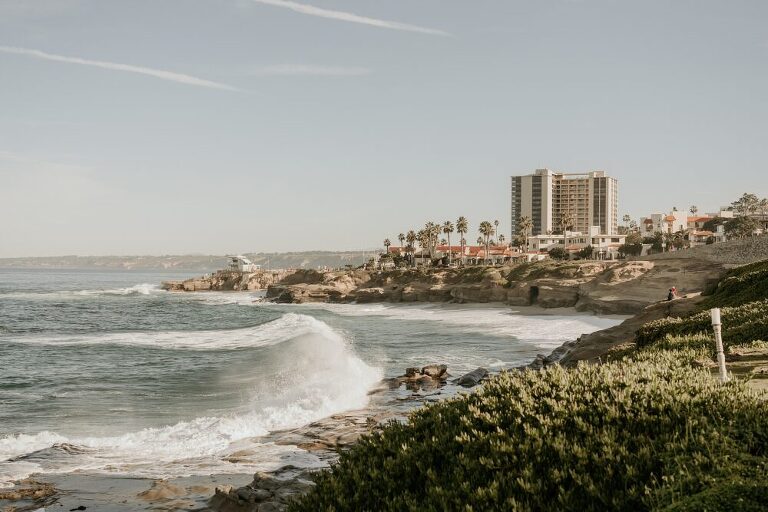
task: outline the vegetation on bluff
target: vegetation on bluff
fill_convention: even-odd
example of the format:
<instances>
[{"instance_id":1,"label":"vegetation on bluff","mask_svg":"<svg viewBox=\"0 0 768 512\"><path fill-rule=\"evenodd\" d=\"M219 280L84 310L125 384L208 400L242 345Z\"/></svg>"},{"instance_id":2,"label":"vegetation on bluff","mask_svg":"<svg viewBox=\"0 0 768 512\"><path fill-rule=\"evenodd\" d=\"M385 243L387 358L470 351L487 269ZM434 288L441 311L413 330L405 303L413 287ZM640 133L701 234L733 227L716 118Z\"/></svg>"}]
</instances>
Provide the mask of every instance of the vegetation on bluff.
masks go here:
<instances>
[{"instance_id":1,"label":"vegetation on bluff","mask_svg":"<svg viewBox=\"0 0 768 512\"><path fill-rule=\"evenodd\" d=\"M768 402L739 379L721 385L700 363L713 355L708 312L704 311L683 319L666 319L644 325L637 336L641 346L605 364L567 369L556 366L539 371L507 372L495 377L476 393L435 404L413 413L408 424L393 423L344 453L332 470L318 473L316 488L293 504L291 510L576 510L730 510L739 511L764 510L768 495ZM730 271L707 300L707 305L723 306L724 336L728 345L767 346L756 339L768 340L768 300L763 289L768 262Z\"/></svg>"},{"instance_id":2,"label":"vegetation on bluff","mask_svg":"<svg viewBox=\"0 0 768 512\"><path fill-rule=\"evenodd\" d=\"M644 510L661 509L688 510L738 488L744 505L768 501L768 482L757 477L768 473L768 404L749 391L741 380L720 386L705 370L693 368L689 363L696 354L689 349L687 358L665 352L648 352L635 359L569 370L554 366L539 372L532 371L503 373L472 394L415 411L407 425L392 423L381 433L365 439L343 456L333 470L318 475L316 488L293 506L292 510L518 510Z\"/></svg>"},{"instance_id":3,"label":"vegetation on bluff","mask_svg":"<svg viewBox=\"0 0 768 512\"><path fill-rule=\"evenodd\" d=\"M704 307L738 306L750 302L768 299L768 259L729 270L720 280L718 284L704 303Z\"/></svg>"},{"instance_id":4,"label":"vegetation on bluff","mask_svg":"<svg viewBox=\"0 0 768 512\"><path fill-rule=\"evenodd\" d=\"M702 304L702 308L722 307L721 316L723 324L723 341L726 348L731 345L749 342L755 340L768 340L768 261L762 261L732 269L725 274L711 293ZM693 336L711 332L710 314L707 308L698 313L684 318L670 317L647 323L638 330L635 340L638 346L642 347L657 343L670 337Z\"/></svg>"}]
</instances>

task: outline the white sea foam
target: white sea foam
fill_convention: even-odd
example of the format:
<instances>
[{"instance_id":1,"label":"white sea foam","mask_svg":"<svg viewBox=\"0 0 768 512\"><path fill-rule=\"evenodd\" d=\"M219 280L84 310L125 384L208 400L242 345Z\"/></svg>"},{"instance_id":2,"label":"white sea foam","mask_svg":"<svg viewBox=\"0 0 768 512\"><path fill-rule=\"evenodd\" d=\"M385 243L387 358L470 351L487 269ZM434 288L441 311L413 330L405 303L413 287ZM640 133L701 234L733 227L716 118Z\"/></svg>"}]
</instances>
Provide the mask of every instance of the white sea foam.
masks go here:
<instances>
[{"instance_id":1,"label":"white sea foam","mask_svg":"<svg viewBox=\"0 0 768 512\"><path fill-rule=\"evenodd\" d=\"M408 321L428 322L447 326L454 331L503 337L517 340L545 349L552 349L560 346L563 342L576 339L579 335L610 327L619 323L623 317L608 318L585 314L559 314L555 312L536 309L480 306L426 305L386 305L382 304L362 305L336 304L313 304L297 306L321 308L343 316L376 316Z\"/></svg>"},{"instance_id":2,"label":"white sea foam","mask_svg":"<svg viewBox=\"0 0 768 512\"><path fill-rule=\"evenodd\" d=\"M151 283L141 283L128 287L97 289L69 290L60 290L39 292L29 291L7 293L0 295L0 298L11 299L29 299L60 300L75 299L84 297L105 296L145 296L166 293L159 285Z\"/></svg>"},{"instance_id":3,"label":"white sea foam","mask_svg":"<svg viewBox=\"0 0 768 512\"><path fill-rule=\"evenodd\" d=\"M305 334L315 333L330 338L338 335L328 325L307 315L292 313L288 313L277 319L254 327L228 330L194 331L128 332L118 332L82 335L62 335L32 336L20 338L16 341L28 343L73 345L90 344L112 344L146 346L167 349L216 350L229 350L274 345Z\"/></svg>"},{"instance_id":4,"label":"white sea foam","mask_svg":"<svg viewBox=\"0 0 768 512\"><path fill-rule=\"evenodd\" d=\"M278 373L279 387L273 382L258 382L252 389L254 403L250 412L217 417L201 417L167 426L105 437L88 437L64 436L50 432L0 437L0 464L0 484L25 477L34 472L104 471L154 477L249 471L255 468L264 468L287 458L304 465L321 464L316 458L293 448L252 442L248 440L271 431L299 426L342 411L365 407L369 392L382 379L382 370L369 366L355 355L342 335L314 318L297 314L287 314L282 318L255 328L205 334L190 342L192 347L211 346L215 343L224 343L231 347L276 345L269 356L271 365ZM251 460L235 465L225 460L227 455L244 447L257 447ZM58 457L47 454L39 457L35 454L62 443L75 446L79 453ZM178 343L180 338L174 336L158 343ZM150 335L162 338L166 333Z\"/></svg>"}]
</instances>

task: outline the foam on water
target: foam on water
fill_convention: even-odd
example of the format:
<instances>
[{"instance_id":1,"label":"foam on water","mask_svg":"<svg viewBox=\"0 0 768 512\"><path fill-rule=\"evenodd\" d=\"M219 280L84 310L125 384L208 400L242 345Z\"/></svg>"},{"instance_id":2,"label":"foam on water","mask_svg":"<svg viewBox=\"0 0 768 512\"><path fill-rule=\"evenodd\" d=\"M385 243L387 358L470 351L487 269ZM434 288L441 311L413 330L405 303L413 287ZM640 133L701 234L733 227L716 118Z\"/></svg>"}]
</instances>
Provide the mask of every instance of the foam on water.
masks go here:
<instances>
[{"instance_id":1,"label":"foam on water","mask_svg":"<svg viewBox=\"0 0 768 512\"><path fill-rule=\"evenodd\" d=\"M99 334L93 334L30 336L20 338L16 341L27 343L73 345L111 344L145 346L167 349L202 350L228 350L258 347L278 344L305 334L313 333L328 338L339 336L328 325L307 315L292 313L288 313L277 319L254 327L228 330L194 331L132 332L118 332Z\"/></svg>"},{"instance_id":2,"label":"foam on water","mask_svg":"<svg viewBox=\"0 0 768 512\"><path fill-rule=\"evenodd\" d=\"M76 299L85 297L108 296L148 296L167 292L158 285L151 283L142 283L127 287L99 289L65 290L27 291L6 293L0 294L0 298L9 299L39 299L48 300L52 299L59 300Z\"/></svg>"},{"instance_id":3,"label":"foam on water","mask_svg":"<svg viewBox=\"0 0 768 512\"><path fill-rule=\"evenodd\" d=\"M100 290L82 290L74 293L77 295L150 295L156 293L160 293L165 292L157 284L147 283L142 283L133 286L121 288Z\"/></svg>"},{"instance_id":4,"label":"foam on water","mask_svg":"<svg viewBox=\"0 0 768 512\"><path fill-rule=\"evenodd\" d=\"M254 328L226 331L183 333L187 340L179 333L138 334L133 335L111 334L93 337L88 343L110 343L154 344L174 348L221 348L270 347L265 356L277 373L279 384L260 381L258 373L248 389L253 399L251 410L223 416L197 418L158 428L151 428L105 437L69 437L47 431L32 435L21 434L0 438L0 485L25 477L34 472L104 471L160 478L196 474L239 472L265 467L287 457L302 459L292 461L309 465L321 463L313 457L290 448L262 444L248 440L272 431L300 426L342 411L365 407L369 392L382 378L382 370L369 366L354 354L344 337L324 323L309 316L290 313L277 320ZM252 460L234 464L226 461L226 456L245 446L255 448Z\"/></svg>"},{"instance_id":5,"label":"foam on water","mask_svg":"<svg viewBox=\"0 0 768 512\"><path fill-rule=\"evenodd\" d=\"M555 349L567 341L576 339L579 335L610 327L619 322L621 317L608 318L584 314L560 314L529 308L490 307L484 304L482 307L445 305L386 305L382 304L366 305L344 304L310 304L297 306L321 308L343 316L376 316L408 321L431 322L452 326L464 333L477 333L509 338L532 344L543 349Z\"/></svg>"}]
</instances>

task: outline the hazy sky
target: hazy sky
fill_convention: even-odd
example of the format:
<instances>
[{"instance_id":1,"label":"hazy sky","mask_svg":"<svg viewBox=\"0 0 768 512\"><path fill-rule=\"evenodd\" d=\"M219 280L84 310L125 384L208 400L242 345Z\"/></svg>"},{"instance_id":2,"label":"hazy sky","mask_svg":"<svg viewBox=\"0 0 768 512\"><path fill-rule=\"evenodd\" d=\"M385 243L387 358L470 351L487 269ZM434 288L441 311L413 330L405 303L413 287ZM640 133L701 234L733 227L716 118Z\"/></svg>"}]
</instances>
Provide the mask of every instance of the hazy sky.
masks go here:
<instances>
[{"instance_id":1,"label":"hazy sky","mask_svg":"<svg viewBox=\"0 0 768 512\"><path fill-rule=\"evenodd\" d=\"M694 203L707 212L747 191L768 196L768 9L767 1L645 0L443 0L0 0L0 256L172 253L370 248L428 220L470 218L473 241L479 220L498 218L508 231L509 176L544 167L571 172L601 168L620 180L620 212L637 216Z\"/></svg>"}]
</instances>

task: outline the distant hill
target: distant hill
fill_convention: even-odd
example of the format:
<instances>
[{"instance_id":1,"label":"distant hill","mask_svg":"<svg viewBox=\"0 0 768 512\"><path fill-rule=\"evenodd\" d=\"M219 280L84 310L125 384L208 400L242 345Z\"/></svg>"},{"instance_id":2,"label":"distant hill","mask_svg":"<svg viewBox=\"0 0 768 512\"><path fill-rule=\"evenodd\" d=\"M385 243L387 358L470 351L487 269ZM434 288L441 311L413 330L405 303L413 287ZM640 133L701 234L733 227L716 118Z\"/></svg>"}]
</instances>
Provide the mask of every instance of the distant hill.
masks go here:
<instances>
[{"instance_id":1,"label":"distant hill","mask_svg":"<svg viewBox=\"0 0 768 512\"><path fill-rule=\"evenodd\" d=\"M0 268L94 268L134 270L175 270L209 272L225 267L227 263L226 255L166 255L162 256L67 256L43 257L0 258ZM348 264L359 265L372 256L375 251L306 251L304 252L270 253L245 253L247 257L264 268L293 268L342 267Z\"/></svg>"}]
</instances>

